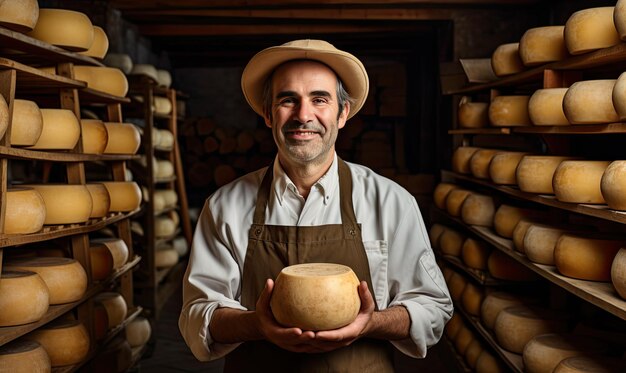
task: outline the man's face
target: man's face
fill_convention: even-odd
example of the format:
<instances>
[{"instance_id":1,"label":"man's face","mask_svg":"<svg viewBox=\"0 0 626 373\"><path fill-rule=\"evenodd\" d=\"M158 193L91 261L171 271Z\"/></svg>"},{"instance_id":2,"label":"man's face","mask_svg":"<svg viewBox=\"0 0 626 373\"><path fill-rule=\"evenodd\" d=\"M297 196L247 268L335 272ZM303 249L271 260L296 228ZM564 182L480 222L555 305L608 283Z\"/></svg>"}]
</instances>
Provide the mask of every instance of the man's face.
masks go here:
<instances>
[{"instance_id":1,"label":"man's face","mask_svg":"<svg viewBox=\"0 0 626 373\"><path fill-rule=\"evenodd\" d=\"M337 78L333 71L325 65L317 62L309 61L295 61L283 64L275 71L271 82L272 90L272 117L265 119L267 125L272 128L273 135L277 145L281 162L291 164L323 164L329 162L334 155L334 145L337 138L338 130L344 126L350 107L347 104L338 119Z\"/></svg>"}]
</instances>

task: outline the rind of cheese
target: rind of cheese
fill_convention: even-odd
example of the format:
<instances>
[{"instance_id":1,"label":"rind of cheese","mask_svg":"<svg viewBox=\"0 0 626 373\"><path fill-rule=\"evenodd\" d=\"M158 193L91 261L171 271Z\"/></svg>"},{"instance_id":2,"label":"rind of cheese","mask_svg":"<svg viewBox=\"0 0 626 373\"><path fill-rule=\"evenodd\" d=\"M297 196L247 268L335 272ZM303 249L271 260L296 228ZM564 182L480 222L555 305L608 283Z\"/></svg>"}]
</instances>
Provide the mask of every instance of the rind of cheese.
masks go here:
<instances>
[{"instance_id":1,"label":"rind of cheese","mask_svg":"<svg viewBox=\"0 0 626 373\"><path fill-rule=\"evenodd\" d=\"M485 290L480 286L475 285L471 282L468 282L463 291L461 298L461 303L465 311L469 314L475 316L480 316L481 306L485 296Z\"/></svg>"},{"instance_id":2,"label":"rind of cheese","mask_svg":"<svg viewBox=\"0 0 626 373\"><path fill-rule=\"evenodd\" d=\"M106 246L102 245L91 245L89 250L90 254L91 272L92 280L96 281L100 281L106 279L112 273L113 269L113 258L111 253Z\"/></svg>"},{"instance_id":3,"label":"rind of cheese","mask_svg":"<svg viewBox=\"0 0 626 373\"><path fill-rule=\"evenodd\" d=\"M451 228L447 228L441 234L439 238L438 243L439 248L444 255L459 256L464 242L466 238L466 236L459 232Z\"/></svg>"},{"instance_id":4,"label":"rind of cheese","mask_svg":"<svg viewBox=\"0 0 626 373\"><path fill-rule=\"evenodd\" d=\"M506 43L508 44L503 44L497 47L493 53L491 59L491 66L496 76L500 77L517 73L523 71L525 67L521 59L519 52L519 43Z\"/></svg>"},{"instance_id":5,"label":"rind of cheese","mask_svg":"<svg viewBox=\"0 0 626 373\"><path fill-rule=\"evenodd\" d=\"M484 350L479 356L476 362L476 373L504 373L510 371L501 361L497 359L490 353L486 350Z\"/></svg>"},{"instance_id":6,"label":"rind of cheese","mask_svg":"<svg viewBox=\"0 0 626 373\"><path fill-rule=\"evenodd\" d=\"M156 96L154 98L154 103L155 113L161 115L169 115L172 111L173 106L171 102L168 98L164 97Z\"/></svg>"},{"instance_id":7,"label":"rind of cheese","mask_svg":"<svg viewBox=\"0 0 626 373\"><path fill-rule=\"evenodd\" d=\"M11 125L11 145L18 146L31 146L35 144L41 135L43 128L43 117L41 111L36 103L28 100L14 99L13 102L13 111Z\"/></svg>"},{"instance_id":8,"label":"rind of cheese","mask_svg":"<svg viewBox=\"0 0 626 373\"><path fill-rule=\"evenodd\" d=\"M172 162L168 160L162 159L163 160L160 159L156 161L157 166L155 170L155 177L161 179L169 178L174 176L174 167Z\"/></svg>"},{"instance_id":9,"label":"rind of cheese","mask_svg":"<svg viewBox=\"0 0 626 373\"><path fill-rule=\"evenodd\" d=\"M626 249L621 248L616 255L613 260L611 267L611 281L615 289L621 298L626 299Z\"/></svg>"},{"instance_id":10,"label":"rind of cheese","mask_svg":"<svg viewBox=\"0 0 626 373\"><path fill-rule=\"evenodd\" d=\"M157 70L154 65L148 64L134 64L130 73L130 75L145 75L149 77L155 81L156 82L158 82L158 75Z\"/></svg>"},{"instance_id":11,"label":"rind of cheese","mask_svg":"<svg viewBox=\"0 0 626 373\"><path fill-rule=\"evenodd\" d=\"M31 31L37 23L39 15L39 8L37 0L14 0L6 1L7 0L0 2L0 26L22 33L25 33Z\"/></svg>"},{"instance_id":12,"label":"rind of cheese","mask_svg":"<svg viewBox=\"0 0 626 373\"><path fill-rule=\"evenodd\" d=\"M466 349L464 358L469 367L473 369L476 367L477 360L484 349L479 339L474 339L468 346Z\"/></svg>"},{"instance_id":13,"label":"rind of cheese","mask_svg":"<svg viewBox=\"0 0 626 373\"><path fill-rule=\"evenodd\" d=\"M626 161L620 161L612 161L604 172L601 179L600 186L602 195L609 208L622 211L626 210Z\"/></svg>"},{"instance_id":14,"label":"rind of cheese","mask_svg":"<svg viewBox=\"0 0 626 373\"><path fill-rule=\"evenodd\" d=\"M563 108L563 101L568 88L546 88L546 89L537 89L531 96L528 103L528 110L530 119L533 125L540 126L561 126L570 125L570 123L565 115Z\"/></svg>"},{"instance_id":15,"label":"rind of cheese","mask_svg":"<svg viewBox=\"0 0 626 373\"><path fill-rule=\"evenodd\" d=\"M438 242L441 235L447 228L445 225L435 223L430 227L429 232L429 240L431 244L431 248L433 249L437 249L440 247L439 246Z\"/></svg>"},{"instance_id":16,"label":"rind of cheese","mask_svg":"<svg viewBox=\"0 0 626 373\"><path fill-rule=\"evenodd\" d=\"M64 109L40 109L42 117L42 131L35 144L27 148L32 149L59 150L70 150L74 148L78 142L80 137L80 124L74 113L70 110Z\"/></svg>"},{"instance_id":17,"label":"rind of cheese","mask_svg":"<svg viewBox=\"0 0 626 373\"><path fill-rule=\"evenodd\" d=\"M0 347L0 372L5 373L50 373L52 369L50 360L44 348L38 342L23 340L16 340ZM3 9L0 5L0 11Z\"/></svg>"},{"instance_id":18,"label":"rind of cheese","mask_svg":"<svg viewBox=\"0 0 626 373\"><path fill-rule=\"evenodd\" d=\"M480 128L487 127L489 123L488 116L488 108L489 104L484 102L469 102L466 100L460 103L457 114L458 116L458 124L460 128Z\"/></svg>"},{"instance_id":19,"label":"rind of cheese","mask_svg":"<svg viewBox=\"0 0 626 373\"><path fill-rule=\"evenodd\" d=\"M454 189L458 188L458 186L452 183L440 182L435 188L433 194L433 200L436 206L440 209L445 210L446 208L446 199L450 191Z\"/></svg>"},{"instance_id":20,"label":"rind of cheese","mask_svg":"<svg viewBox=\"0 0 626 373\"><path fill-rule=\"evenodd\" d=\"M529 299L516 295L516 294L503 291L496 291L486 295L481 305L481 311L480 315L482 324L489 329L493 331L497 317L502 310L508 307L524 305L529 303Z\"/></svg>"},{"instance_id":21,"label":"rind of cheese","mask_svg":"<svg viewBox=\"0 0 626 373\"><path fill-rule=\"evenodd\" d=\"M560 361L560 362L554 370L553 373L621 373L624 369L624 359L615 358L599 355L594 356L581 356L569 357Z\"/></svg>"},{"instance_id":22,"label":"rind of cheese","mask_svg":"<svg viewBox=\"0 0 626 373\"><path fill-rule=\"evenodd\" d=\"M565 26L545 26L528 29L522 36L519 43L519 52L522 62L527 66L534 66L550 62L559 61L567 58L569 54L565 44L563 33Z\"/></svg>"},{"instance_id":23,"label":"rind of cheese","mask_svg":"<svg viewBox=\"0 0 626 373\"><path fill-rule=\"evenodd\" d=\"M19 188L10 188L7 190L5 204L5 216L3 233L8 234L26 234L38 232L42 229L46 216L46 208L44 200L40 193L33 188L21 187Z\"/></svg>"},{"instance_id":24,"label":"rind of cheese","mask_svg":"<svg viewBox=\"0 0 626 373\"><path fill-rule=\"evenodd\" d=\"M452 156L452 170L455 172L465 174L471 174L470 164L470 160L474 153L481 148L475 147L461 146L456 148Z\"/></svg>"},{"instance_id":25,"label":"rind of cheese","mask_svg":"<svg viewBox=\"0 0 626 373\"><path fill-rule=\"evenodd\" d=\"M516 173L517 166L523 157L529 153L523 152L497 152L493 157L489 165L489 172L488 170L489 177L495 184L506 185L513 185L517 184Z\"/></svg>"},{"instance_id":26,"label":"rind of cheese","mask_svg":"<svg viewBox=\"0 0 626 373\"><path fill-rule=\"evenodd\" d=\"M30 271L15 271L4 267L0 276L0 327L14 326L26 324L38 321L45 315L49 307L49 291L44 281L37 273ZM0 364L3 358L0 354Z\"/></svg>"},{"instance_id":27,"label":"rind of cheese","mask_svg":"<svg viewBox=\"0 0 626 373\"><path fill-rule=\"evenodd\" d=\"M123 296L116 292L103 292L98 294L94 297L94 301L104 306L107 314L108 324L108 328L110 329L122 324L122 323L126 318L128 310L127 304Z\"/></svg>"},{"instance_id":28,"label":"rind of cheese","mask_svg":"<svg viewBox=\"0 0 626 373\"><path fill-rule=\"evenodd\" d=\"M4 137L4 136L9 124L9 108L7 103L3 95L1 93L0 96L0 138Z\"/></svg>"},{"instance_id":29,"label":"rind of cheese","mask_svg":"<svg viewBox=\"0 0 626 373\"><path fill-rule=\"evenodd\" d=\"M81 184L25 184L24 187L33 188L42 196L46 210L44 225L53 225L79 223L83 223L89 220L93 206L91 195L86 186Z\"/></svg>"},{"instance_id":30,"label":"rind of cheese","mask_svg":"<svg viewBox=\"0 0 626 373\"><path fill-rule=\"evenodd\" d=\"M461 218L466 224L490 227L493 226L493 220L496 208L493 197L477 193L472 193L464 200L461 210Z\"/></svg>"},{"instance_id":31,"label":"rind of cheese","mask_svg":"<svg viewBox=\"0 0 626 373\"><path fill-rule=\"evenodd\" d=\"M500 151L496 149L480 149L473 154L470 160L470 170L473 176L477 178L484 179L489 179L489 169L492 158Z\"/></svg>"},{"instance_id":32,"label":"rind of cheese","mask_svg":"<svg viewBox=\"0 0 626 373\"><path fill-rule=\"evenodd\" d=\"M132 70L133 66L133 62L130 56L126 54L116 53L108 53L105 57L103 61L105 65L116 68L120 69L124 74L129 74Z\"/></svg>"},{"instance_id":33,"label":"rind of cheese","mask_svg":"<svg viewBox=\"0 0 626 373\"><path fill-rule=\"evenodd\" d=\"M473 269L482 270L486 270L488 258L491 251L491 248L481 241L468 237L464 242L461 251L462 259L466 266Z\"/></svg>"},{"instance_id":34,"label":"rind of cheese","mask_svg":"<svg viewBox=\"0 0 626 373\"><path fill-rule=\"evenodd\" d=\"M74 77L76 80L85 81L88 88L119 97L125 97L128 92L129 87L127 78L121 70L113 67L87 66L74 66Z\"/></svg>"},{"instance_id":35,"label":"rind of cheese","mask_svg":"<svg viewBox=\"0 0 626 373\"><path fill-rule=\"evenodd\" d=\"M80 119L81 130L81 134L83 150L83 153L88 154L102 154L107 146L108 138L107 130L103 122L99 120L89 119Z\"/></svg>"},{"instance_id":36,"label":"rind of cheese","mask_svg":"<svg viewBox=\"0 0 626 373\"><path fill-rule=\"evenodd\" d=\"M539 212L534 210L514 206L506 204L501 204L498 208L494 216L494 229L498 235L507 238L513 238L513 234L516 227L520 220L526 217L534 217L539 216Z\"/></svg>"},{"instance_id":37,"label":"rind of cheese","mask_svg":"<svg viewBox=\"0 0 626 373\"><path fill-rule=\"evenodd\" d=\"M626 247L626 240L620 239L607 239L583 237L565 233L559 239L556 244L554 254L555 264L558 271L565 276L579 279L595 281L603 281L607 282L611 280L611 265L617 253L621 247Z\"/></svg>"},{"instance_id":38,"label":"rind of cheese","mask_svg":"<svg viewBox=\"0 0 626 373\"><path fill-rule=\"evenodd\" d=\"M125 335L127 340L131 347L139 347L145 345L149 341L151 334L151 327L150 323L148 319L144 317L138 316L126 326L125 331Z\"/></svg>"},{"instance_id":39,"label":"rind of cheese","mask_svg":"<svg viewBox=\"0 0 626 373\"><path fill-rule=\"evenodd\" d=\"M168 268L172 267L178 263L179 257L177 252L172 248L167 249L160 249L155 252L155 266L160 269L164 268Z\"/></svg>"},{"instance_id":40,"label":"rind of cheese","mask_svg":"<svg viewBox=\"0 0 626 373\"><path fill-rule=\"evenodd\" d=\"M39 14L36 25L33 30L27 33L27 35L34 38L68 50L77 52L88 50L92 45L94 38L94 33L93 26L88 16L83 13L75 11L63 9L39 9Z\"/></svg>"},{"instance_id":41,"label":"rind of cheese","mask_svg":"<svg viewBox=\"0 0 626 373\"><path fill-rule=\"evenodd\" d=\"M615 79L606 79L602 80L594 80L580 81L573 84L569 87L563 99L563 110L566 117L571 124L602 124L619 122L619 116L613 104L613 89L617 80Z\"/></svg>"},{"instance_id":42,"label":"rind of cheese","mask_svg":"<svg viewBox=\"0 0 626 373\"><path fill-rule=\"evenodd\" d=\"M445 326L444 332L446 336L450 341L454 341L457 333L464 324L463 320L462 320L461 316L458 315L458 313L454 313L450 320L448 322Z\"/></svg>"},{"instance_id":43,"label":"rind of cheese","mask_svg":"<svg viewBox=\"0 0 626 373\"><path fill-rule=\"evenodd\" d=\"M529 116L528 107L530 96L522 95L510 95L506 96L496 96L491 102L489 106L489 119L492 126L497 127L530 126L532 123Z\"/></svg>"},{"instance_id":44,"label":"rind of cheese","mask_svg":"<svg viewBox=\"0 0 626 373\"><path fill-rule=\"evenodd\" d=\"M467 284L467 280L464 276L457 272L454 272L450 277L449 283L447 283L451 298L456 302L460 302L461 300L462 294Z\"/></svg>"},{"instance_id":45,"label":"rind of cheese","mask_svg":"<svg viewBox=\"0 0 626 373\"><path fill-rule=\"evenodd\" d=\"M620 43L621 41L613 20L614 7L595 7L581 10L573 13L568 19L565 24L564 35L565 44L570 54L575 55L581 54L595 50L609 47Z\"/></svg>"},{"instance_id":46,"label":"rind of cheese","mask_svg":"<svg viewBox=\"0 0 626 373\"><path fill-rule=\"evenodd\" d=\"M626 73L622 73L616 81L612 91L612 101L614 108L618 115L620 121L626 121Z\"/></svg>"},{"instance_id":47,"label":"rind of cheese","mask_svg":"<svg viewBox=\"0 0 626 373\"><path fill-rule=\"evenodd\" d=\"M103 246L107 248L111 255L113 260L113 269L117 269L121 268L125 264L126 264L129 258L129 250L128 246L124 240L120 238L100 238L96 239L92 239L90 242L91 246Z\"/></svg>"},{"instance_id":48,"label":"rind of cheese","mask_svg":"<svg viewBox=\"0 0 626 373\"><path fill-rule=\"evenodd\" d=\"M459 189L454 189L449 192L446 201L446 209L449 214L453 216L461 216L461 209L463 204L465 200L472 192L472 191L465 189L457 188Z\"/></svg>"},{"instance_id":49,"label":"rind of cheese","mask_svg":"<svg viewBox=\"0 0 626 373\"><path fill-rule=\"evenodd\" d=\"M78 53L88 56L96 58L103 59L107 53L109 46L109 41L105 31L101 27L97 26L93 26L94 37L93 42L90 48L86 51Z\"/></svg>"},{"instance_id":50,"label":"rind of cheese","mask_svg":"<svg viewBox=\"0 0 626 373\"><path fill-rule=\"evenodd\" d=\"M85 184L91 196L92 200L92 210L89 218L95 218L104 217L108 215L110 204L110 197L108 192L106 188L103 184L96 183L92 184Z\"/></svg>"},{"instance_id":51,"label":"rind of cheese","mask_svg":"<svg viewBox=\"0 0 626 373\"><path fill-rule=\"evenodd\" d=\"M108 135L108 139L106 147L104 151L105 154L135 154L139 149L141 142L141 136L139 131L135 125L128 123L104 122Z\"/></svg>"},{"instance_id":52,"label":"rind of cheese","mask_svg":"<svg viewBox=\"0 0 626 373\"><path fill-rule=\"evenodd\" d=\"M462 357L471 343L475 338L473 333L467 326L463 325L460 329L457 334L454 342L455 348L457 352Z\"/></svg>"},{"instance_id":53,"label":"rind of cheese","mask_svg":"<svg viewBox=\"0 0 626 373\"><path fill-rule=\"evenodd\" d=\"M527 155L522 158L516 170L516 177L518 185L521 191L532 193L545 194L554 194L554 190L552 184L552 180L556 169L562 161L573 159L571 157L557 156L539 156Z\"/></svg>"},{"instance_id":54,"label":"rind of cheese","mask_svg":"<svg viewBox=\"0 0 626 373\"><path fill-rule=\"evenodd\" d=\"M604 204L605 202L600 187L602 176L608 166L612 162L606 161L570 160L564 160L555 170L552 183L556 198L560 201L565 202L595 204Z\"/></svg>"},{"instance_id":55,"label":"rind of cheese","mask_svg":"<svg viewBox=\"0 0 626 373\"><path fill-rule=\"evenodd\" d=\"M136 210L140 206L142 199L141 190L136 182L131 182L121 181L117 182L113 181L103 181L102 183L107 188L111 201L109 210L112 212L128 212Z\"/></svg>"},{"instance_id":56,"label":"rind of cheese","mask_svg":"<svg viewBox=\"0 0 626 373\"><path fill-rule=\"evenodd\" d=\"M535 263L550 265L554 265L554 252L556 244L561 235L566 232L564 229L540 224L531 224L527 230L524 239L524 252L528 259Z\"/></svg>"},{"instance_id":57,"label":"rind of cheese","mask_svg":"<svg viewBox=\"0 0 626 373\"><path fill-rule=\"evenodd\" d=\"M168 88L171 86L172 81L172 77L169 71L167 70L161 69L157 69L157 81L159 85Z\"/></svg>"},{"instance_id":58,"label":"rind of cheese","mask_svg":"<svg viewBox=\"0 0 626 373\"><path fill-rule=\"evenodd\" d=\"M583 336L568 334L559 334L549 333L536 336L528 342L524 348L523 353L524 371L530 373L552 373L558 364L563 360L570 357L590 354L592 355L606 352L606 346L598 340L587 336Z\"/></svg>"},{"instance_id":59,"label":"rind of cheese","mask_svg":"<svg viewBox=\"0 0 626 373\"><path fill-rule=\"evenodd\" d=\"M535 223L533 220L529 219L522 218L517 224L514 229L512 238L514 245L515 250L519 252L524 253L525 252L524 243L524 238L527 231L530 226Z\"/></svg>"},{"instance_id":60,"label":"rind of cheese","mask_svg":"<svg viewBox=\"0 0 626 373\"><path fill-rule=\"evenodd\" d=\"M77 320L65 319L58 319L39 328L25 336L24 339L36 341L44 347L50 359L52 367L64 366L77 364L81 362L87 357L90 347L90 341L89 334L83 324Z\"/></svg>"}]
</instances>

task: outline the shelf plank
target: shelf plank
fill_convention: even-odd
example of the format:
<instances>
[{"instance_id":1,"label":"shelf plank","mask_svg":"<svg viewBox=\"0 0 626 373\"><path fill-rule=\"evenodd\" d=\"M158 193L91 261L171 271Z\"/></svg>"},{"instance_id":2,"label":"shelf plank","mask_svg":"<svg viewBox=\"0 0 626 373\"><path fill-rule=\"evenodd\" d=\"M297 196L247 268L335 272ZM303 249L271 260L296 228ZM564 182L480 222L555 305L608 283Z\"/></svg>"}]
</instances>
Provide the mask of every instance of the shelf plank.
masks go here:
<instances>
[{"instance_id":1,"label":"shelf plank","mask_svg":"<svg viewBox=\"0 0 626 373\"><path fill-rule=\"evenodd\" d=\"M60 89L61 88L85 88L87 83L80 81L71 79L57 75L47 73L32 67L4 58L0 57L0 70L15 70L17 74L17 87L20 92L25 91L34 90L38 92Z\"/></svg>"},{"instance_id":2,"label":"shelf plank","mask_svg":"<svg viewBox=\"0 0 626 373\"><path fill-rule=\"evenodd\" d=\"M117 96L89 88L85 88L78 91L81 105L86 104L106 104L125 103L129 103L131 102L130 98Z\"/></svg>"},{"instance_id":3,"label":"shelf plank","mask_svg":"<svg viewBox=\"0 0 626 373\"><path fill-rule=\"evenodd\" d=\"M448 134L459 134L463 135L463 134L486 135L501 135L499 134L506 135L511 134L511 127L490 127L488 128L484 128L462 129L454 129L448 130Z\"/></svg>"},{"instance_id":4,"label":"shelf plank","mask_svg":"<svg viewBox=\"0 0 626 373\"><path fill-rule=\"evenodd\" d=\"M436 254L448 263L467 274L475 280L480 284L484 286L492 286L507 285L510 283L508 282L496 279L490 276L488 272L475 269L467 267L459 258L449 255L443 255L440 251L435 251Z\"/></svg>"},{"instance_id":5,"label":"shelf plank","mask_svg":"<svg viewBox=\"0 0 626 373\"><path fill-rule=\"evenodd\" d=\"M612 123L608 124L582 125L552 126L533 126L517 127L513 128L513 133L538 134L559 134L568 135L591 134L614 134L626 133L626 123Z\"/></svg>"},{"instance_id":6,"label":"shelf plank","mask_svg":"<svg viewBox=\"0 0 626 373\"><path fill-rule=\"evenodd\" d=\"M0 145L0 155L14 159L52 161L65 162L106 161L126 161L140 158L140 155L119 155L97 154L87 154L58 151L46 151L32 150L20 148L8 147Z\"/></svg>"}]
</instances>

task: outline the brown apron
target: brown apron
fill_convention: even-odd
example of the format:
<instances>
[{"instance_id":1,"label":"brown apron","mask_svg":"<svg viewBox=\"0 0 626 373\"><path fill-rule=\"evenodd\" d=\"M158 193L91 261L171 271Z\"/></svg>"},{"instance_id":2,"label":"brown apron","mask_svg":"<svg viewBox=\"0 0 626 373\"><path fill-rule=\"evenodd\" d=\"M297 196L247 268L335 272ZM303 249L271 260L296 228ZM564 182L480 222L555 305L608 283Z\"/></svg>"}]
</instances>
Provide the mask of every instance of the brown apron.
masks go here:
<instances>
[{"instance_id":1,"label":"brown apron","mask_svg":"<svg viewBox=\"0 0 626 373\"><path fill-rule=\"evenodd\" d=\"M284 266L303 263L318 262L338 263L351 267L359 279L367 281L369 289L373 289L368 262L361 236L360 227L356 221L352 201L352 180L349 168L342 160L338 158L339 181L342 224L315 226L283 226L265 225L265 213L273 179L273 165L269 167L259 188L254 219L249 234L249 241L244 266L242 284L241 303L250 310L254 310L258 298L264 287L267 278L275 279ZM227 356L224 372L339 372L378 373L393 372L392 351L388 342L370 339L360 339L351 345L334 351L323 353L296 353L284 350L267 341L245 342Z\"/></svg>"}]
</instances>

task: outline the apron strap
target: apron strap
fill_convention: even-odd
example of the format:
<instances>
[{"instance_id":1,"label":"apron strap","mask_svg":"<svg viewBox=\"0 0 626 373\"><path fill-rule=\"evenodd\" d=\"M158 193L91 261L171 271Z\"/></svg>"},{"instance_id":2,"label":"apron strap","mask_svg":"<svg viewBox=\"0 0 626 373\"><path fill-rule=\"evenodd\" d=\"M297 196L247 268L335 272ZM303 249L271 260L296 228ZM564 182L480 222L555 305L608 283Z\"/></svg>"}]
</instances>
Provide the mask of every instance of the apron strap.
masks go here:
<instances>
[{"instance_id":1,"label":"apron strap","mask_svg":"<svg viewBox=\"0 0 626 373\"><path fill-rule=\"evenodd\" d=\"M273 169L274 161L272 161L268 167L263 178L260 186L257 193L257 199L256 206L253 219L253 224L258 225L265 225L265 211L270 194L271 190L271 186L273 179Z\"/></svg>"}]
</instances>

